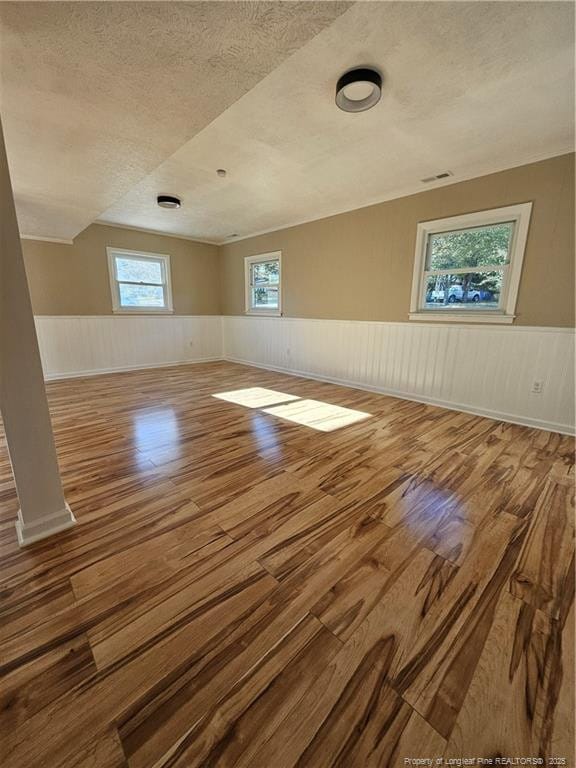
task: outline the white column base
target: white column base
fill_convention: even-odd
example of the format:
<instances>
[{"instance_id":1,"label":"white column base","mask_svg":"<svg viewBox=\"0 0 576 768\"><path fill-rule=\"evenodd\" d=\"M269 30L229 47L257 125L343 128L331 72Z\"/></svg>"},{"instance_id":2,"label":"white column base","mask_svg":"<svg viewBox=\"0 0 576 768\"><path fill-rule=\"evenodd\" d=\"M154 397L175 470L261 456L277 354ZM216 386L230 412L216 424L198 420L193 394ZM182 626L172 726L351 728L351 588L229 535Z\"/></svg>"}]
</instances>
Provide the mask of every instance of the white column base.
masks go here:
<instances>
[{"instance_id":1,"label":"white column base","mask_svg":"<svg viewBox=\"0 0 576 768\"><path fill-rule=\"evenodd\" d=\"M76 524L76 520L68 504L66 504L64 509L59 512L41 520L31 524L25 524L22 518L20 509L18 512L18 519L16 525L19 546L22 547L29 545L72 527Z\"/></svg>"}]
</instances>

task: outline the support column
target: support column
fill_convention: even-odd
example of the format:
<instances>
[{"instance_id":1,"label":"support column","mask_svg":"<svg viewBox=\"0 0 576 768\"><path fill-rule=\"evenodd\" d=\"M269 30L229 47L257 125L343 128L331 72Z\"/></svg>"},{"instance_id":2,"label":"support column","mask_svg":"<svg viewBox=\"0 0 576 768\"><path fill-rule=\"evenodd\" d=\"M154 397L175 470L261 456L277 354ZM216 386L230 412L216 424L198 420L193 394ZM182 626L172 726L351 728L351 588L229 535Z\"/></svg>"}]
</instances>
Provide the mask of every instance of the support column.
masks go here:
<instances>
[{"instance_id":1,"label":"support column","mask_svg":"<svg viewBox=\"0 0 576 768\"><path fill-rule=\"evenodd\" d=\"M73 526L76 521L64 498L46 395L33 315L21 246L2 128L0 122L0 406L15 483L20 505L16 525L19 544L24 546Z\"/></svg>"}]
</instances>

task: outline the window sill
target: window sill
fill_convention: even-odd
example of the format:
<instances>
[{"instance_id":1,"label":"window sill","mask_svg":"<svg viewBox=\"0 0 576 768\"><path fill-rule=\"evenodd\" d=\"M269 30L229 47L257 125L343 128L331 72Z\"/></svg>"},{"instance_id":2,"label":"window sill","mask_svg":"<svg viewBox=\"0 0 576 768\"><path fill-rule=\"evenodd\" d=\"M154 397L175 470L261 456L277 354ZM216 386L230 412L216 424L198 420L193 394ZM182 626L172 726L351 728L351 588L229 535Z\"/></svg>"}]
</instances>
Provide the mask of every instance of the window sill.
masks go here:
<instances>
[{"instance_id":1,"label":"window sill","mask_svg":"<svg viewBox=\"0 0 576 768\"><path fill-rule=\"evenodd\" d=\"M478 313L466 312L444 312L423 311L419 312L411 312L408 319L422 322L429 321L436 322L440 321L447 322L470 323L512 324L516 316L493 312Z\"/></svg>"},{"instance_id":2,"label":"window sill","mask_svg":"<svg viewBox=\"0 0 576 768\"><path fill-rule=\"evenodd\" d=\"M272 316L281 317L281 311L279 310L272 311L256 310L247 310L244 314L251 316Z\"/></svg>"}]
</instances>

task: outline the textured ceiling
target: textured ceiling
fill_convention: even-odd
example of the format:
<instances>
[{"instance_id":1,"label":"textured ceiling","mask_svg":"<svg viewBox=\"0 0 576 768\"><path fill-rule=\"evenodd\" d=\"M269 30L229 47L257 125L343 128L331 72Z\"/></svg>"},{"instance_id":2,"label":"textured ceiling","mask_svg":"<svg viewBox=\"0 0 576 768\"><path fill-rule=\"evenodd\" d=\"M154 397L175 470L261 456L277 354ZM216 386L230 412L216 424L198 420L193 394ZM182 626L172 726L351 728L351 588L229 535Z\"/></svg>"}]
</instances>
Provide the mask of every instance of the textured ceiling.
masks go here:
<instances>
[{"instance_id":1,"label":"textured ceiling","mask_svg":"<svg viewBox=\"0 0 576 768\"><path fill-rule=\"evenodd\" d=\"M243 236L274 229L424 189L421 179L448 169L454 172L453 181L569 151L573 148L574 96L573 75L574 57L573 6L565 3L444 3L357 3L203 130L103 215L105 221L178 233L218 241L233 233ZM339 75L350 66L376 64L384 74L383 100L371 111L355 114L343 113L334 106L334 86ZM185 204L179 212L165 212L154 206L155 191L167 189L182 196ZM220 166L230 170L227 179L219 179L213 171Z\"/></svg>"},{"instance_id":2,"label":"textured ceiling","mask_svg":"<svg viewBox=\"0 0 576 768\"><path fill-rule=\"evenodd\" d=\"M68 238L94 220L221 242L232 233L246 236L428 188L419 180L446 169L454 172L451 182L569 151L574 147L574 6L567 2L456 2L278 3L89 3L0 3L5 28L2 64L2 110L22 232ZM342 113L334 106L334 84L344 69L361 64L377 65L384 74L383 99L372 111L356 114ZM178 212L158 209L154 198L161 192L181 195L185 204ZM215 176L218 167L229 169L225 180Z\"/></svg>"},{"instance_id":3,"label":"textured ceiling","mask_svg":"<svg viewBox=\"0 0 576 768\"><path fill-rule=\"evenodd\" d=\"M349 6L346 2L1 2L0 7L0 104L21 232L25 234L72 238L132 187Z\"/></svg>"}]
</instances>

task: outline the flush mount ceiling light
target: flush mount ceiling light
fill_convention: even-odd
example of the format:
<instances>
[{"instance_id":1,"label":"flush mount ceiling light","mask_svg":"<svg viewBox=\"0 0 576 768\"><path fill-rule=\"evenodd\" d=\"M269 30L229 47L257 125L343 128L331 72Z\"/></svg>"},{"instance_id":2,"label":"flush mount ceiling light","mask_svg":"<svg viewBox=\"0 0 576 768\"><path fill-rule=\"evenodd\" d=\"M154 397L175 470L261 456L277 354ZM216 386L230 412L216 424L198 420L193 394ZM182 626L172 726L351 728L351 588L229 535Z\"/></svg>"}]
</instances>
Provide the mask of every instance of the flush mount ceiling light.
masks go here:
<instances>
[{"instance_id":1,"label":"flush mount ceiling light","mask_svg":"<svg viewBox=\"0 0 576 768\"><path fill-rule=\"evenodd\" d=\"M227 173L228 172L224 169L221 168L216 170L216 172L219 177L226 177Z\"/></svg>"},{"instance_id":2,"label":"flush mount ceiling light","mask_svg":"<svg viewBox=\"0 0 576 768\"><path fill-rule=\"evenodd\" d=\"M367 110L376 105L381 98L382 77L376 70L368 68L357 68L347 72L339 78L336 89L336 103L339 108L348 112L358 112Z\"/></svg>"},{"instance_id":3,"label":"flush mount ceiling light","mask_svg":"<svg viewBox=\"0 0 576 768\"><path fill-rule=\"evenodd\" d=\"M158 206L168 209L177 209L181 207L181 201L178 197L167 195L157 195L157 202Z\"/></svg>"}]
</instances>

